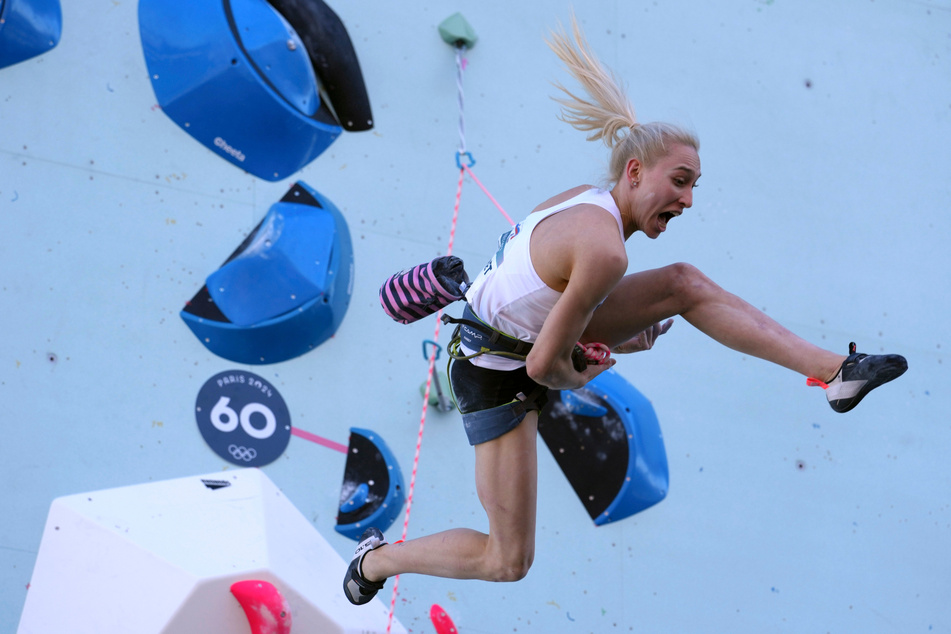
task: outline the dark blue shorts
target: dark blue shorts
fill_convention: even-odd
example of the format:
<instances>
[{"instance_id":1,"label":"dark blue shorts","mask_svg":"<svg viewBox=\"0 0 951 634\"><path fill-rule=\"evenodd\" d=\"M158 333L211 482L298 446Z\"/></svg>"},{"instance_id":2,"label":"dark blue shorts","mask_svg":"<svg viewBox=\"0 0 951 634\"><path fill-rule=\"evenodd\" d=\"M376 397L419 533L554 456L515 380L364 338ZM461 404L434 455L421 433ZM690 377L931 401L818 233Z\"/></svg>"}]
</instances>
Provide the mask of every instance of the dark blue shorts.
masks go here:
<instances>
[{"instance_id":1,"label":"dark blue shorts","mask_svg":"<svg viewBox=\"0 0 951 634\"><path fill-rule=\"evenodd\" d=\"M499 437L517 427L522 421L528 411L539 410L547 403L547 389L529 378L525 367L506 371L489 369L474 365L467 360L453 360L450 369L450 383L458 409L461 413L467 436L471 445L481 444Z\"/></svg>"}]
</instances>

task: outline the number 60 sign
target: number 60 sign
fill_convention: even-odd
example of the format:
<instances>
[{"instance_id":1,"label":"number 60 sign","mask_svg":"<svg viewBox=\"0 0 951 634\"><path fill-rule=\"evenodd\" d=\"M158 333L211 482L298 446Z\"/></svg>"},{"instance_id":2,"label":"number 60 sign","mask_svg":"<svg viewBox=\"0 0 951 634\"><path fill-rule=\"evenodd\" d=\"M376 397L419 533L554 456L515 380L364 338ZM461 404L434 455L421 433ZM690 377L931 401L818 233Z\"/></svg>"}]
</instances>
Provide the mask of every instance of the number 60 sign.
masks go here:
<instances>
[{"instance_id":1,"label":"number 60 sign","mask_svg":"<svg viewBox=\"0 0 951 634\"><path fill-rule=\"evenodd\" d=\"M245 467L259 467L273 462L285 451L291 435L291 421L287 407L282 397L272 385L264 379L250 372L237 370L219 373L208 380L201 389L196 400L196 419L201 435L212 450L228 462Z\"/></svg>"}]
</instances>

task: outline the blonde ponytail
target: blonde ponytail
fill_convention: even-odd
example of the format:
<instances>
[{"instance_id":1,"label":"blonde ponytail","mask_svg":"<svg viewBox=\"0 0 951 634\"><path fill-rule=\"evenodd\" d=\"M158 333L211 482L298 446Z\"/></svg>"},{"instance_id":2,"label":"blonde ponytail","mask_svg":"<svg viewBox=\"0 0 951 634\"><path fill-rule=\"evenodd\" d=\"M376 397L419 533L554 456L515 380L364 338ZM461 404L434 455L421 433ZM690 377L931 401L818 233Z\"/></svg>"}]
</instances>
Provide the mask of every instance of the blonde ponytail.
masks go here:
<instances>
[{"instance_id":1,"label":"blonde ponytail","mask_svg":"<svg viewBox=\"0 0 951 634\"><path fill-rule=\"evenodd\" d=\"M572 38L559 26L558 31L553 31L547 43L563 63L568 71L583 87L589 99L579 97L559 83L554 84L565 96L552 98L563 106L559 118L580 131L589 132L587 140L600 140L613 150L609 165L609 180L612 184L620 180L628 160L635 157L647 167L667 154L669 145L684 144L699 150L699 141L695 134L676 125L658 122L639 124L635 110L613 73L602 65L590 48L576 18L572 15Z\"/></svg>"},{"instance_id":2,"label":"blonde ponytail","mask_svg":"<svg viewBox=\"0 0 951 634\"><path fill-rule=\"evenodd\" d=\"M558 32L552 32L548 45L562 61L571 75L581 84L591 99L587 100L579 97L559 83L554 85L567 96L554 98L562 107L561 119L581 131L589 132L588 140L601 140L612 149L623 137L626 131L637 123L635 111L611 71L605 68L590 49L577 21L572 14L572 27L573 41L559 24Z\"/></svg>"}]
</instances>

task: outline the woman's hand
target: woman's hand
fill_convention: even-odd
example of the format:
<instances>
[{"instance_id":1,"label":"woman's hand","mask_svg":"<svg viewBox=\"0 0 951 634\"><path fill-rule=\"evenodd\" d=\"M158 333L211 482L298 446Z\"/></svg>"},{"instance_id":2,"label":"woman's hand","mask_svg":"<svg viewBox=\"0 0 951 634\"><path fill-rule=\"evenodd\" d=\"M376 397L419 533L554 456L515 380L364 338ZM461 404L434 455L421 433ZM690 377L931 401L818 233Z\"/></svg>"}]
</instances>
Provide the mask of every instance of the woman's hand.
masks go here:
<instances>
[{"instance_id":1,"label":"woman's hand","mask_svg":"<svg viewBox=\"0 0 951 634\"><path fill-rule=\"evenodd\" d=\"M657 323L641 332L627 341L612 348L612 353L621 354L633 353L651 349L658 338L669 330L673 323L673 319L669 319L662 324Z\"/></svg>"},{"instance_id":2,"label":"woman's hand","mask_svg":"<svg viewBox=\"0 0 951 634\"><path fill-rule=\"evenodd\" d=\"M611 358L607 358L603 362L595 364L587 365L584 371L579 374L583 383L579 388L585 385L597 376L611 368L616 364L616 360Z\"/></svg>"}]
</instances>

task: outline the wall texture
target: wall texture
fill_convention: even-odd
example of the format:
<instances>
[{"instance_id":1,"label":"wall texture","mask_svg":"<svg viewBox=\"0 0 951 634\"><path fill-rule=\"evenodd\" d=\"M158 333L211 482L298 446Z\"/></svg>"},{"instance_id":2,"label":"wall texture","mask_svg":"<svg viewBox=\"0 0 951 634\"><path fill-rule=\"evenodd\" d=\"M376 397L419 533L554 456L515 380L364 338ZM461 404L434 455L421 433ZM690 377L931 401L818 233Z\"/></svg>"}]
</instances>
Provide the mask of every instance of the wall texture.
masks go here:
<instances>
[{"instance_id":1,"label":"wall texture","mask_svg":"<svg viewBox=\"0 0 951 634\"><path fill-rule=\"evenodd\" d=\"M632 270L686 260L808 339L843 353L852 339L866 352L899 351L909 359L909 373L842 417L798 376L717 346L680 319L653 351L622 360L618 370L652 400L664 431L671 471L671 493L660 505L615 525L595 529L542 444L537 560L525 581L504 585L405 576L396 616L414 632L432 632L427 613L434 602L446 608L462 632L951 632L951 495L948 345L951 136L951 4L946 0L715 0L591 0L575 8L594 48L624 81L642 119L683 122L701 135L703 173L693 206L655 243L634 236L628 247ZM236 366L207 352L177 316L183 305L297 178L337 203L353 234L356 270L353 304L336 336L306 356L252 369L279 387L296 426L346 444L349 426L371 427L385 437L408 475L413 462L426 366L419 349L435 322L399 327L379 310L375 292L386 275L445 252L458 174L452 157L459 143L454 57L435 25L459 9L480 34L465 75L467 140L480 178L514 217L567 187L601 178L606 152L557 119L550 81L568 81L541 38L570 12L569 2L336 2L360 57L377 123L373 132L346 134L303 171L275 184L254 178L207 151L158 109L144 64L134 1L65 1L63 40L46 55L0 70L0 509L0 632L15 632L50 501L57 496L229 468L202 442L193 416L196 393L209 377ZM487 527L473 487L472 457L457 414L429 410L409 535L460 526ZM264 470L344 557L354 544L332 531L344 456L293 437L284 456ZM468 178L463 189L455 252L477 269L507 224Z\"/></svg>"}]
</instances>

